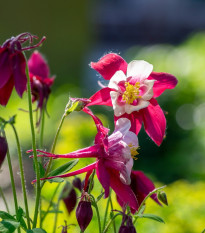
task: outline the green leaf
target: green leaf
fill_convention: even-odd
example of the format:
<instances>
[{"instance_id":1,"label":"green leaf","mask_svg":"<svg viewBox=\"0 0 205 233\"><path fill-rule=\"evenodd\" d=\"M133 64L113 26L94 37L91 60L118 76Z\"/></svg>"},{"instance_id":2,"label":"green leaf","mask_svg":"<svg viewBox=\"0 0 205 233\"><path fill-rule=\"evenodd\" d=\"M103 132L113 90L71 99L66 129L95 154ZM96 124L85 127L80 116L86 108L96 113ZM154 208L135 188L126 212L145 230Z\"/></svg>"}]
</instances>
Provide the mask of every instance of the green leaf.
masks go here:
<instances>
[{"instance_id":1,"label":"green leaf","mask_svg":"<svg viewBox=\"0 0 205 233\"><path fill-rule=\"evenodd\" d=\"M57 210L51 210L47 211L42 211L41 210L42 214L51 213L63 213L63 211Z\"/></svg>"},{"instance_id":2,"label":"green leaf","mask_svg":"<svg viewBox=\"0 0 205 233\"><path fill-rule=\"evenodd\" d=\"M12 220L2 220L0 223L0 232L3 233L13 233L20 225L20 223L16 221Z\"/></svg>"},{"instance_id":3,"label":"green leaf","mask_svg":"<svg viewBox=\"0 0 205 233\"><path fill-rule=\"evenodd\" d=\"M25 214L22 208L20 206L17 213L17 217L16 217L18 222L20 222L21 227L25 230L27 230L27 226L23 218L25 215Z\"/></svg>"},{"instance_id":4,"label":"green leaf","mask_svg":"<svg viewBox=\"0 0 205 233\"><path fill-rule=\"evenodd\" d=\"M45 175L45 170L43 166L40 162L38 162L40 173L40 178L43 178Z\"/></svg>"},{"instance_id":5,"label":"green leaf","mask_svg":"<svg viewBox=\"0 0 205 233\"><path fill-rule=\"evenodd\" d=\"M64 182L64 179L62 178L54 178L46 180L51 183L59 183Z\"/></svg>"},{"instance_id":6,"label":"green leaf","mask_svg":"<svg viewBox=\"0 0 205 233\"><path fill-rule=\"evenodd\" d=\"M4 220L15 220L15 218L11 215L6 212L2 211L0 211L0 218Z\"/></svg>"},{"instance_id":7,"label":"green leaf","mask_svg":"<svg viewBox=\"0 0 205 233\"><path fill-rule=\"evenodd\" d=\"M53 176L55 176L63 174L69 171L78 163L79 159L74 159L76 160L69 161L69 162L64 164L56 169L52 171L48 174L48 177Z\"/></svg>"},{"instance_id":8,"label":"green leaf","mask_svg":"<svg viewBox=\"0 0 205 233\"><path fill-rule=\"evenodd\" d=\"M144 214L138 217L142 218L146 218L151 219L157 221L161 223L165 223L163 219L160 217L156 215L150 214Z\"/></svg>"},{"instance_id":9,"label":"green leaf","mask_svg":"<svg viewBox=\"0 0 205 233\"><path fill-rule=\"evenodd\" d=\"M96 200L96 204L99 200L100 202L100 199L104 196L105 192L103 192L96 198L95 202Z\"/></svg>"},{"instance_id":10,"label":"green leaf","mask_svg":"<svg viewBox=\"0 0 205 233\"><path fill-rule=\"evenodd\" d=\"M48 233L46 231L40 228L34 228L36 229L28 230L27 231L26 233Z\"/></svg>"}]
</instances>

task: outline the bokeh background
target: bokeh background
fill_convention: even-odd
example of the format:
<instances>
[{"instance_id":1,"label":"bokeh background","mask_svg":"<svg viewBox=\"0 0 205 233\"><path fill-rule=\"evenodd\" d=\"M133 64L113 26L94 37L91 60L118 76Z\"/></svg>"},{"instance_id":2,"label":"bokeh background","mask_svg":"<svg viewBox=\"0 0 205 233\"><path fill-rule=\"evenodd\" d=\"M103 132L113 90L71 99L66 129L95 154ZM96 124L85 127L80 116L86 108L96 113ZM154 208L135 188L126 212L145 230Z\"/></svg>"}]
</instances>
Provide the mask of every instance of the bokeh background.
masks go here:
<instances>
[{"instance_id":1,"label":"bokeh background","mask_svg":"<svg viewBox=\"0 0 205 233\"><path fill-rule=\"evenodd\" d=\"M141 233L148 232L158 232L197 233L202 232L205 227L205 199L204 195L205 187L205 120L205 31L205 0L125 0L67 1L63 0L55 1L51 0L39 1L5 1L1 0L0 19L0 45L9 37L27 31L40 37L45 35L47 39L39 50L47 59L52 74L57 76L48 103L48 112L51 117L46 117L44 148L49 150L64 109L70 97L88 97L100 88L96 81L106 82L89 67L90 61L97 61L100 57L109 52L118 52L128 62L134 59L146 60L154 65L154 71L171 73L180 80L176 89L167 91L158 100L163 110L167 112L167 136L161 146L157 147L142 130L139 135L140 149L139 159L135 162L134 169L143 171L158 185L167 184L166 192L169 200L169 207L162 208L151 202L148 203L146 212L157 214L164 218L166 225L143 219L137 225L137 231ZM75 113L66 120L56 149L57 153L65 153L92 144L96 131L91 119L83 114ZM31 158L30 160L24 151L31 148L28 114L18 109L28 110L26 92L21 101L14 91L6 108L0 107L0 116L7 118L17 114L16 124L20 137L24 159L24 163L27 179L27 185L31 204L33 200L33 188L29 183L34 177ZM20 199L21 193L16 147L12 131L8 127L7 131L14 169ZM0 185L4 190L12 208L12 196L7 165L5 161L0 176ZM92 107L92 110L102 118L105 125L113 129L113 114L111 108L101 107ZM59 217L59 225L63 224L64 218L69 223L76 223L74 213L69 218L66 212ZM43 194L48 200L56 184L46 186L50 191ZM95 224L94 220L86 232L92 232ZM78 232L78 227L72 227L69 232ZM89 163L91 161L82 161L78 167ZM5 208L1 199L0 210ZM52 232L48 223L47 232ZM48 221L53 221L51 214Z\"/></svg>"}]
</instances>

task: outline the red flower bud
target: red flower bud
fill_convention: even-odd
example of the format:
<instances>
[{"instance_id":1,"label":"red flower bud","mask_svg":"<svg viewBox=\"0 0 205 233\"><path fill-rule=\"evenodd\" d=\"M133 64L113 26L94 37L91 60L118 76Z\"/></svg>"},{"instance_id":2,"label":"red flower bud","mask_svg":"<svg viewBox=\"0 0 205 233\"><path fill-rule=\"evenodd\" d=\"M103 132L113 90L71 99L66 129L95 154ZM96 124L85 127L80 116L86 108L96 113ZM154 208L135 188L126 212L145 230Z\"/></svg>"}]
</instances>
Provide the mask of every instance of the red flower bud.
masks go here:
<instances>
[{"instance_id":1,"label":"red flower bud","mask_svg":"<svg viewBox=\"0 0 205 233\"><path fill-rule=\"evenodd\" d=\"M67 210L69 214L73 211L75 207L77 202L77 198L75 190L72 188L69 192L67 196L68 197L63 198L63 200L66 206Z\"/></svg>"},{"instance_id":2,"label":"red flower bud","mask_svg":"<svg viewBox=\"0 0 205 233\"><path fill-rule=\"evenodd\" d=\"M79 189L79 191L82 191L82 183L80 178L76 177L76 179L75 177L72 183L75 188Z\"/></svg>"},{"instance_id":3,"label":"red flower bud","mask_svg":"<svg viewBox=\"0 0 205 233\"><path fill-rule=\"evenodd\" d=\"M131 216L125 215L124 214L123 218L121 226L120 225L119 233L137 233L135 228L132 222L132 220Z\"/></svg>"},{"instance_id":4,"label":"red flower bud","mask_svg":"<svg viewBox=\"0 0 205 233\"><path fill-rule=\"evenodd\" d=\"M76 217L79 225L82 232L84 232L87 227L92 219L93 215L93 212L91 206L91 202L87 201L80 201L76 210Z\"/></svg>"},{"instance_id":5,"label":"red flower bud","mask_svg":"<svg viewBox=\"0 0 205 233\"><path fill-rule=\"evenodd\" d=\"M0 168L6 156L7 150L8 150L8 146L5 138L0 136Z\"/></svg>"}]
</instances>

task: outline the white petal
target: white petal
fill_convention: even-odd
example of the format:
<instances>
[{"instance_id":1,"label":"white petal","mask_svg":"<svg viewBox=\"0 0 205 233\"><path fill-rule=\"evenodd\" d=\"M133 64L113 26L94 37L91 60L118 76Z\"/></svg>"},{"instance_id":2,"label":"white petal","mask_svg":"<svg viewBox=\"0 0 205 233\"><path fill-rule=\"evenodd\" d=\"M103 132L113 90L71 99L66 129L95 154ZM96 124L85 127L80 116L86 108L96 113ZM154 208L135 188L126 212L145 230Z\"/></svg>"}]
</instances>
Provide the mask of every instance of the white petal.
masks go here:
<instances>
[{"instance_id":1,"label":"white petal","mask_svg":"<svg viewBox=\"0 0 205 233\"><path fill-rule=\"evenodd\" d=\"M126 167L126 173L124 170L121 174L120 172L120 178L121 182L127 185L130 185L131 181L130 174L131 176L131 172L133 165L133 160L131 157L130 160L127 162Z\"/></svg>"},{"instance_id":2,"label":"white petal","mask_svg":"<svg viewBox=\"0 0 205 233\"><path fill-rule=\"evenodd\" d=\"M125 112L129 114L130 114L134 111L139 111L141 109L148 107L148 106L150 103L151 102L142 99L141 98L136 106L127 104L125 106Z\"/></svg>"},{"instance_id":3,"label":"white petal","mask_svg":"<svg viewBox=\"0 0 205 233\"><path fill-rule=\"evenodd\" d=\"M130 131L128 131L126 135L125 135L123 139L126 143L127 145L131 144L135 147L138 147L139 146L138 139L137 135L134 133Z\"/></svg>"},{"instance_id":4,"label":"white petal","mask_svg":"<svg viewBox=\"0 0 205 233\"><path fill-rule=\"evenodd\" d=\"M114 113L114 115L118 117L119 116L123 115L125 112L125 110L124 105L120 106L122 105L118 105L117 101L119 96L119 93L114 91L111 91L110 94L112 102Z\"/></svg>"},{"instance_id":5,"label":"white petal","mask_svg":"<svg viewBox=\"0 0 205 233\"><path fill-rule=\"evenodd\" d=\"M139 78L141 82L142 81L147 78L148 78L151 73L153 69L153 65L152 65L149 63L143 60L134 60L128 64L127 73L127 77L132 77L130 76L137 78Z\"/></svg>"},{"instance_id":6,"label":"white petal","mask_svg":"<svg viewBox=\"0 0 205 233\"><path fill-rule=\"evenodd\" d=\"M145 80L144 83L145 86L146 84L147 90L142 97L143 100L150 100L153 96L154 92L153 94L153 87L155 80Z\"/></svg>"},{"instance_id":7,"label":"white petal","mask_svg":"<svg viewBox=\"0 0 205 233\"><path fill-rule=\"evenodd\" d=\"M117 120L115 124L115 131L119 131L124 135L126 135L129 130L131 126L131 123L129 119L125 118L121 118Z\"/></svg>"},{"instance_id":8,"label":"white petal","mask_svg":"<svg viewBox=\"0 0 205 233\"><path fill-rule=\"evenodd\" d=\"M126 81L127 79L127 78L123 71L120 70L118 71L114 74L110 80L109 84L108 85L109 88L112 88L116 90L120 91L120 87L119 89L118 84L120 81Z\"/></svg>"}]
</instances>

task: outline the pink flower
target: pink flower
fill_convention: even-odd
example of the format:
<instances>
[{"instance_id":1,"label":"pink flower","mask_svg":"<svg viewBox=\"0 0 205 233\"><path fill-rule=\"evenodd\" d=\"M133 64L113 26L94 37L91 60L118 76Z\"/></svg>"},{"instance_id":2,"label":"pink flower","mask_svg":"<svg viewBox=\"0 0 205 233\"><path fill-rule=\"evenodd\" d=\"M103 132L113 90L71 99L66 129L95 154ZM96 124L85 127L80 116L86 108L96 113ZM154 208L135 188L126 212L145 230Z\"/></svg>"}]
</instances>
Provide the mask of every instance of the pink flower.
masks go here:
<instances>
[{"instance_id":1,"label":"pink flower","mask_svg":"<svg viewBox=\"0 0 205 233\"><path fill-rule=\"evenodd\" d=\"M109 197L109 190L110 186L113 189L123 202L128 204L132 208L136 210L138 208L138 204L135 196L132 190L129 185L131 181L130 177L131 171L133 164L133 156L137 155L138 140L137 136L133 132L129 131L131 125L129 120L125 118L122 118L116 121L115 131L109 136L108 135L109 130L103 126L101 122L89 109L85 107L83 111L91 115L96 125L98 133L95 138L95 144L92 146L72 152L68 154L61 155L57 155L51 154L47 152L39 150L38 151L43 153L43 155L37 155L40 156L58 158L86 158L91 157L96 158L96 162L89 165L76 171L66 174L55 177L66 177L77 175L86 172L90 174L93 169L96 169L97 176L105 191L105 197ZM53 177L49 177L48 179L55 178ZM88 180L89 174L88 176L86 180Z\"/></svg>"},{"instance_id":2,"label":"pink flower","mask_svg":"<svg viewBox=\"0 0 205 233\"><path fill-rule=\"evenodd\" d=\"M50 71L47 63L40 53L38 51L34 51L29 60L28 59L29 74L30 72L31 89L33 98L32 101L36 101L38 102L37 109L41 109L46 106L47 101L51 90L50 88L54 81L54 78L50 78Z\"/></svg>"},{"instance_id":3,"label":"pink flower","mask_svg":"<svg viewBox=\"0 0 205 233\"><path fill-rule=\"evenodd\" d=\"M2 46L0 46L0 104L6 106L11 95L14 86L19 96L22 97L23 94L26 89L27 82L27 78L25 72L26 65L26 61L24 56L22 52L39 46L45 39L45 37L43 37L39 43L33 46L26 47L22 48L22 44L28 41L30 45L33 41L33 39L39 38L29 33L23 33L19 35L10 39L6 40Z\"/></svg>"},{"instance_id":4,"label":"pink flower","mask_svg":"<svg viewBox=\"0 0 205 233\"><path fill-rule=\"evenodd\" d=\"M155 189L155 187L152 181L141 171L136 171L132 170L131 175L131 182L130 186L136 197L139 205L141 204L144 199L149 193ZM161 205L157 197L157 194L152 194L151 197L154 201L160 205ZM117 196L118 203L122 206L120 207L124 207L126 203L125 203L121 200L119 196Z\"/></svg>"},{"instance_id":5,"label":"pink flower","mask_svg":"<svg viewBox=\"0 0 205 233\"><path fill-rule=\"evenodd\" d=\"M147 133L156 144L160 145L165 135L166 121L164 114L157 102L155 98L162 94L167 89L171 89L175 87L177 83L177 79L173 75L166 73L161 73L153 72L153 66L147 62L142 60L135 60L127 64L123 58L116 54L110 53L101 58L98 62L95 63L91 62L91 67L100 73L104 79L109 80L108 87L104 87L90 98L91 102L87 106L96 105L104 105L113 106L115 118L115 121L121 117L128 118L131 122L131 130L137 134L138 134L143 123Z\"/></svg>"}]
</instances>

